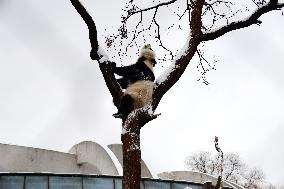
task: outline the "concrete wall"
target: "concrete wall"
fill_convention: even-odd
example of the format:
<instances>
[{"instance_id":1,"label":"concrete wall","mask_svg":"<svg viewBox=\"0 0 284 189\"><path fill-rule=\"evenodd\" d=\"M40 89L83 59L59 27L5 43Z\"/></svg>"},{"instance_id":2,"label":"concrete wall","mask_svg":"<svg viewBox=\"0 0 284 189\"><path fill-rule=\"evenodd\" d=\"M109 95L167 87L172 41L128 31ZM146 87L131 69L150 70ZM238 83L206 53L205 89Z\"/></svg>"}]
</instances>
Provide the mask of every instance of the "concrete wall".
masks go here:
<instances>
[{"instance_id":1,"label":"concrete wall","mask_svg":"<svg viewBox=\"0 0 284 189\"><path fill-rule=\"evenodd\" d=\"M115 155L121 165L123 166L123 161L122 148L122 144L110 144L112 145L108 145L108 147ZM141 158L141 177L153 178L153 177L150 171L144 161Z\"/></svg>"},{"instance_id":2,"label":"concrete wall","mask_svg":"<svg viewBox=\"0 0 284 189\"><path fill-rule=\"evenodd\" d=\"M103 147L97 143L90 141L85 141L80 143L73 146L69 151L69 153L72 153L77 155L77 164L82 165L86 164L84 163L89 163L95 165L103 174L112 175L120 175L122 174L121 165L116 158L114 154L110 150Z\"/></svg>"},{"instance_id":3,"label":"concrete wall","mask_svg":"<svg viewBox=\"0 0 284 189\"><path fill-rule=\"evenodd\" d=\"M88 164L80 166L78 166L77 161L76 155L48 150L26 147L11 145L4 144L0 144L0 172L41 172L64 173L82 173L87 174L91 173L96 174L102 174L95 165Z\"/></svg>"},{"instance_id":4,"label":"concrete wall","mask_svg":"<svg viewBox=\"0 0 284 189\"><path fill-rule=\"evenodd\" d=\"M89 141L85 141L75 145L70 149L69 153L60 152L35 148L18 146L14 145L0 144L0 172L33 172L40 173L44 172L59 173L72 173L93 174L116 175L122 175L122 169L120 164L115 156L111 151L111 150L98 144L94 142Z\"/></svg>"}]
</instances>

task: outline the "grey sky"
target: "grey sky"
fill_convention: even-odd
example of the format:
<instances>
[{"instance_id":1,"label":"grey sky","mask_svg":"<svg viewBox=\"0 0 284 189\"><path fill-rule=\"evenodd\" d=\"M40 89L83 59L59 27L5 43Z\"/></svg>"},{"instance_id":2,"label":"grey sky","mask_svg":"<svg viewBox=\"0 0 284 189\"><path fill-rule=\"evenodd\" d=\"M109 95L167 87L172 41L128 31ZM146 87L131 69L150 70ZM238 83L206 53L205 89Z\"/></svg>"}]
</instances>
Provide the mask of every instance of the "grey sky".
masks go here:
<instances>
[{"instance_id":1,"label":"grey sky","mask_svg":"<svg viewBox=\"0 0 284 189\"><path fill-rule=\"evenodd\" d=\"M284 53L284 22L280 11L263 16L263 24L234 32L209 43L205 47L207 56L218 58L217 70L209 73L208 78L212 85L207 86L197 81L199 74L196 69L196 60L192 62L180 80L164 97L156 111L163 114L157 119L146 125L141 134L142 156L154 173L184 169L184 158L192 152L199 150L209 150L215 153L213 140L215 135L219 136L221 146L224 152L238 152L249 165L263 168L267 175L268 180L276 184L284 184L284 160L283 139L284 129L284 77L283 73ZM88 32L82 20L68 1L52 0L48 1L28 0L23 1L11 0L0 0L0 142L65 151L76 143L85 140L92 140L107 144L120 142L121 122L111 116L116 110L112 104L112 99L105 85L98 66L89 59L89 49ZM110 30L118 25L123 4L118 1L100 1L96 4L89 0L84 2L95 19L101 37L104 33L104 29ZM174 35L167 40L169 44L183 41ZM165 67L158 66L156 72L161 73ZM129 57L134 62L137 57Z\"/></svg>"}]
</instances>

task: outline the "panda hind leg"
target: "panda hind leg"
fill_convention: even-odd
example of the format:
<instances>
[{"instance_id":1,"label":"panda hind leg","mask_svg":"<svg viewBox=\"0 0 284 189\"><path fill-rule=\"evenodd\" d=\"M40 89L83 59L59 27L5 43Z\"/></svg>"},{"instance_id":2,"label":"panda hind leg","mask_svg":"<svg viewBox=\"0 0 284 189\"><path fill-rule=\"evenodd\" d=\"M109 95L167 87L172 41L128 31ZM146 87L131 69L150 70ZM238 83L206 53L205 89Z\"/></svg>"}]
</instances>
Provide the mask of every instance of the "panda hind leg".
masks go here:
<instances>
[{"instance_id":1,"label":"panda hind leg","mask_svg":"<svg viewBox=\"0 0 284 189\"><path fill-rule=\"evenodd\" d=\"M119 109L118 107L118 112L112 115L116 118L119 118L126 119L126 118L130 112L134 109L133 102L134 104L134 100L130 95L126 94L122 97L120 104Z\"/></svg>"}]
</instances>

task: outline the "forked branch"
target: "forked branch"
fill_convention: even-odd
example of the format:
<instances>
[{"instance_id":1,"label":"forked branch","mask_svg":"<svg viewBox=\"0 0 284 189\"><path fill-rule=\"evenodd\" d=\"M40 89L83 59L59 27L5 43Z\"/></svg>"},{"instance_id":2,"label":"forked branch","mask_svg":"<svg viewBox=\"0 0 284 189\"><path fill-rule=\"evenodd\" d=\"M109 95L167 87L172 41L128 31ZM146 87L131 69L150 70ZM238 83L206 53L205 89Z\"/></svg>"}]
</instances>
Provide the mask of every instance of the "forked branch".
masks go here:
<instances>
[{"instance_id":1,"label":"forked branch","mask_svg":"<svg viewBox=\"0 0 284 189\"><path fill-rule=\"evenodd\" d=\"M205 0L192 0L191 3L191 20L190 24L191 30L191 34L180 57L175 60L173 64L173 69L164 74L166 75L165 79L157 79L155 87L153 97L153 110L155 110L160 101L163 96L179 79L184 72L187 66L194 55L200 42L201 42L202 34L201 30L202 24L201 20L202 8L204 4ZM94 60L100 60L100 55L98 52L99 47L97 37L97 32L95 24L92 18L83 6L78 0L70 0L72 4L83 19L87 25L89 30L89 37L92 49L91 50L91 58ZM100 64L100 68L103 74L106 83L113 97L115 105L118 106L121 97L123 93L120 87L111 71L111 67L107 64L109 60L107 60L102 64ZM173 0L149 8L149 10L155 8L176 2L178 0ZM146 9L142 11L147 11Z\"/></svg>"}]
</instances>

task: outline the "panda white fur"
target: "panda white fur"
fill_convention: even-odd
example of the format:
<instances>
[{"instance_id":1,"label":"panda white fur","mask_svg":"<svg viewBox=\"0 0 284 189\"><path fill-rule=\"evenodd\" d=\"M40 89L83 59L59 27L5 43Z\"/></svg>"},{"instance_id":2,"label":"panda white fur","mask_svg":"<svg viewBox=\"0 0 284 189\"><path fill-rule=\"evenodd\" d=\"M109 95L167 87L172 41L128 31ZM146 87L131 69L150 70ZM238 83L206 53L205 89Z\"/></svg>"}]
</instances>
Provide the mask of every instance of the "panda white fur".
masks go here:
<instances>
[{"instance_id":1,"label":"panda white fur","mask_svg":"<svg viewBox=\"0 0 284 189\"><path fill-rule=\"evenodd\" d=\"M148 80L141 80L129 85L130 86L126 88L125 95L130 95L133 99L133 109L136 109L144 107L146 105L151 103L152 102L153 86L153 82Z\"/></svg>"},{"instance_id":2,"label":"panda white fur","mask_svg":"<svg viewBox=\"0 0 284 189\"><path fill-rule=\"evenodd\" d=\"M150 45L145 45L142 49L139 57L136 63L132 65L123 67L114 67L113 72L123 77L117 80L121 86L125 91L123 96L117 113L113 115L115 117L125 119L130 112L135 109L141 108L148 104L152 102L153 87L155 78L153 71L153 67L154 67L156 63L155 58L155 54L152 49Z\"/></svg>"}]
</instances>

